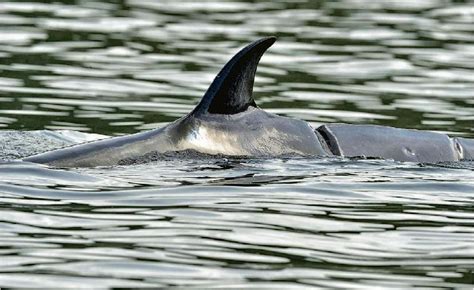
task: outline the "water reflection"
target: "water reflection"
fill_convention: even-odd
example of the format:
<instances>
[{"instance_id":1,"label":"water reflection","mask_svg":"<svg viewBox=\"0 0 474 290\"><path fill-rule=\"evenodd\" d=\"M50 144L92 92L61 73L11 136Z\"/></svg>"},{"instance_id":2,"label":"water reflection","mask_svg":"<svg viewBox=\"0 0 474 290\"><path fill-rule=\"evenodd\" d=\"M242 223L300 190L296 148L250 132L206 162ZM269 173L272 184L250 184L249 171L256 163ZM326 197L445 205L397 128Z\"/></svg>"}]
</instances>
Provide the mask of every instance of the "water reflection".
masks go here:
<instances>
[{"instance_id":1,"label":"water reflection","mask_svg":"<svg viewBox=\"0 0 474 290\"><path fill-rule=\"evenodd\" d=\"M0 242L4 245L3 271L25 274L45 273L38 280L60 279L63 283L77 280L88 285L126 282L141 285L225 285L256 286L260 283L281 287L284 280L295 286L300 285L405 286L453 287L467 283L472 263L472 213L468 208L473 201L472 164L465 169L448 169L436 166L418 166L381 161L313 160L270 160L242 160L216 161L176 160L104 170L99 168L76 171L55 171L32 164L11 163L0 166L7 181L0 184L1 201L5 206L2 212L2 237ZM0 276L1 285L33 285L16 275ZM14 208L35 206L33 211ZM54 272L62 275L50 277ZM93 277L110 277L100 280Z\"/></svg>"},{"instance_id":2,"label":"water reflection","mask_svg":"<svg viewBox=\"0 0 474 290\"><path fill-rule=\"evenodd\" d=\"M21 112L28 115L40 114L35 123L27 120L2 121L2 126L10 129L58 127L54 122L81 124L72 126L62 125L61 129L86 128L91 131L108 134L127 133L143 130L143 124L169 122L186 110L174 109L184 103L190 106L198 100L222 64L242 45L263 35L279 35L278 43L264 56L256 86L257 99L261 106L316 123L333 122L371 123L433 130L471 136L471 119L459 117L472 115L472 104L467 101L472 97L473 79L470 74L472 54L471 31L472 11L470 3L451 4L444 1L393 1L271 2L188 2L135 0L111 3L89 1L80 4L5 2L0 5L2 43L0 47L1 67L4 72L0 84L0 91L14 100L3 103L0 115L9 118ZM401 111L396 102L412 97L420 97L431 101L438 99L449 103L450 111L426 114L424 105L416 104ZM68 101L76 111L78 99L84 102L101 102L96 113L71 114L69 108L56 107L56 102ZM123 100L145 102L146 107L159 105L158 111L143 112L131 104L117 103ZM321 94L346 93L349 104L337 98L320 99ZM292 112L289 103L295 101L298 109L309 109L310 113ZM371 101L355 100L351 95L370 95ZM352 117L348 118L338 112L352 111ZM37 102L47 106L45 111L37 108ZM31 104L31 94L37 101Z\"/></svg>"},{"instance_id":3,"label":"water reflection","mask_svg":"<svg viewBox=\"0 0 474 290\"><path fill-rule=\"evenodd\" d=\"M216 159L165 158L149 164L117 167L60 170L16 161L0 162L0 287L151 287L182 286L187 288L234 287L300 288L307 287L468 287L472 283L474 163L424 165L378 160L306 159ZM221 67L241 46L262 36L277 35L278 41L263 58L256 79L255 93L258 104L272 112L303 119L316 126L326 122L368 123L431 130L473 138L474 92L472 23L474 18L473 1L420 0L384 1L350 0L324 1L171 1L129 0L111 1L1 2L0 7L0 143L1 159L15 159L45 150L105 137L93 134L118 135L156 128L190 111Z\"/></svg>"}]
</instances>

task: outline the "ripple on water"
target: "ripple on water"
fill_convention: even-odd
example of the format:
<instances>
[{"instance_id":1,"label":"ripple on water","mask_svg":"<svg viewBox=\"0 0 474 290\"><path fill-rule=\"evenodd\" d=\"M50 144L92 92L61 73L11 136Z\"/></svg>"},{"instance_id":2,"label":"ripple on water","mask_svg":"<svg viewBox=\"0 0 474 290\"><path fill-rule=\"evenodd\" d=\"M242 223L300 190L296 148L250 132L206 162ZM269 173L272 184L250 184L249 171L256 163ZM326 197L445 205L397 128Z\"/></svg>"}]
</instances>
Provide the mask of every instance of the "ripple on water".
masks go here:
<instances>
[{"instance_id":1,"label":"ripple on water","mask_svg":"<svg viewBox=\"0 0 474 290\"><path fill-rule=\"evenodd\" d=\"M146 164L101 168L61 169L17 161L0 162L0 287L114 287L279 288L395 288L427 287L461 288L471 286L474 256L473 223L474 163L416 164L379 160L351 160L336 158L285 158L255 159L215 157L191 158L172 154ZM228 58L246 43L267 35L277 35L279 40L264 56L259 67L254 92L258 104L272 112L303 119L316 126L326 122L368 123L429 130L473 137L473 5L468 1L431 0L375 1L366 0L249 2L229 1L171 1L131 0L121 3L85 1L78 3L0 2L0 160L11 160L59 147L158 127L190 112Z\"/></svg>"}]
</instances>

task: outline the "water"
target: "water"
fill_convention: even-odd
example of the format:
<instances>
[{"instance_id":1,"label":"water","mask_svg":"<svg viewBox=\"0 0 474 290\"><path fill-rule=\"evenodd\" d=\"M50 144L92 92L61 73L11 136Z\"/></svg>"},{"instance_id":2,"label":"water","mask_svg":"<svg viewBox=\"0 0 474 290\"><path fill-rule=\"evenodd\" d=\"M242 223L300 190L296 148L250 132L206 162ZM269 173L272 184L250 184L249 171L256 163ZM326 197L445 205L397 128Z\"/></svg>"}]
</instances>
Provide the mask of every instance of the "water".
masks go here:
<instances>
[{"instance_id":1,"label":"water","mask_svg":"<svg viewBox=\"0 0 474 290\"><path fill-rule=\"evenodd\" d=\"M288 288L323 287L471 287L474 282L474 163L417 164L378 160L284 158L264 159L200 158L174 158L170 156L151 163L107 168L58 169L15 161L0 162L0 287L132 287L151 286ZM263 56L254 88L258 105L271 112L306 120L315 126L328 122L346 122L356 124L376 124L435 131L474 138L474 2L438 0L396 1L341 0L337 1L162 1L140 0L118 1L62 1L52 3L24 2L0 2L0 157L10 160L41 151L111 135L121 135L156 128L185 114L194 107L221 66L243 45L260 37L276 34L278 42Z\"/></svg>"}]
</instances>

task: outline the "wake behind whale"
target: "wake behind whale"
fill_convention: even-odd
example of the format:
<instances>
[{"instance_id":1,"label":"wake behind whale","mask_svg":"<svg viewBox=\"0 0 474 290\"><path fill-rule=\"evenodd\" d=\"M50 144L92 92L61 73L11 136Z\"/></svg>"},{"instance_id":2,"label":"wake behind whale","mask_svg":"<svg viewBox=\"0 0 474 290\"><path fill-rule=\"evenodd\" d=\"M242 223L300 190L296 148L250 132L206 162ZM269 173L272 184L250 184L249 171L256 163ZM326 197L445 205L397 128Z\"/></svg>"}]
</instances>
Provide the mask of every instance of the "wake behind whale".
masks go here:
<instances>
[{"instance_id":1,"label":"wake behind whale","mask_svg":"<svg viewBox=\"0 0 474 290\"><path fill-rule=\"evenodd\" d=\"M349 157L360 156L419 162L461 161L474 158L474 140L463 138L451 138L446 135L430 132L371 125L327 124L314 129L306 122L268 113L258 107L252 95L255 75L259 61L264 53L275 41L275 37L268 37L253 42L241 50L223 67L210 86L200 102L192 112L164 127L145 132L80 144L24 158L25 161L48 164L59 167L79 167L108 166L122 164L127 160L137 159L152 154L181 151L197 151L205 154L255 157L289 155L314 156L344 156Z\"/></svg>"}]
</instances>

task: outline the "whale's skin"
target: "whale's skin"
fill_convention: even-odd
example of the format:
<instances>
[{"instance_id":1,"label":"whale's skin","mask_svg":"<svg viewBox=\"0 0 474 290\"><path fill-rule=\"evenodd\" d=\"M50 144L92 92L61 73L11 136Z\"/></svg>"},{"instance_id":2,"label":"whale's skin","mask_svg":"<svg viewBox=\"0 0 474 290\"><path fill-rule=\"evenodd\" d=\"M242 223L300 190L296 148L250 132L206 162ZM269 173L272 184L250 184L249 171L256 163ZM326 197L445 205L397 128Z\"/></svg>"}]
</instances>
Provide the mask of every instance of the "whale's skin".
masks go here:
<instances>
[{"instance_id":1,"label":"whale's skin","mask_svg":"<svg viewBox=\"0 0 474 290\"><path fill-rule=\"evenodd\" d=\"M474 160L474 140L460 137L456 137L458 138L454 138L454 140L457 144L458 150L460 150L462 154L462 160Z\"/></svg>"},{"instance_id":2,"label":"whale's skin","mask_svg":"<svg viewBox=\"0 0 474 290\"><path fill-rule=\"evenodd\" d=\"M320 134L324 136L332 153L339 156L352 157L371 157L388 159L392 159L398 161L423 163L428 162L455 161L463 160L467 155L465 156L459 146L457 146L455 140L443 134L433 132L410 129L395 128L386 126L370 125L332 124L320 126L317 130ZM466 152L471 150L465 149Z\"/></svg>"},{"instance_id":3,"label":"whale's skin","mask_svg":"<svg viewBox=\"0 0 474 290\"><path fill-rule=\"evenodd\" d=\"M162 151L172 150L172 136L167 127L125 136L113 137L87 143L80 144L24 158L24 161L51 165L57 167L83 167L110 166L119 164L120 160L128 158L138 155L143 155L153 150L148 148L152 148Z\"/></svg>"},{"instance_id":4,"label":"whale's skin","mask_svg":"<svg viewBox=\"0 0 474 290\"><path fill-rule=\"evenodd\" d=\"M424 131L372 125L327 124L314 129L306 122L272 114L264 111L257 106L252 95L255 74L259 60L263 54L275 41L274 36L255 41L244 48L229 61L218 74L198 105L187 115L161 128L130 135L110 138L60 149L24 158L23 161L41 163L59 167L79 167L112 166L150 154L194 150L202 153L252 157L289 155L320 156L369 157L415 162L436 162L470 160L474 159L474 140L463 138L451 138L447 135Z\"/></svg>"},{"instance_id":5,"label":"whale's skin","mask_svg":"<svg viewBox=\"0 0 474 290\"><path fill-rule=\"evenodd\" d=\"M25 158L24 161L47 164L57 167L81 167L110 166L120 164L122 160L152 153L163 153L173 151L193 150L209 154L223 154L231 156L261 156L300 155L327 156L332 154L324 149L310 125L303 121L280 116L269 113L257 108L250 108L244 112L231 115L217 115L211 114L198 117L190 116L180 119L162 128L140 133L124 136L110 138L65 148Z\"/></svg>"}]
</instances>

